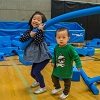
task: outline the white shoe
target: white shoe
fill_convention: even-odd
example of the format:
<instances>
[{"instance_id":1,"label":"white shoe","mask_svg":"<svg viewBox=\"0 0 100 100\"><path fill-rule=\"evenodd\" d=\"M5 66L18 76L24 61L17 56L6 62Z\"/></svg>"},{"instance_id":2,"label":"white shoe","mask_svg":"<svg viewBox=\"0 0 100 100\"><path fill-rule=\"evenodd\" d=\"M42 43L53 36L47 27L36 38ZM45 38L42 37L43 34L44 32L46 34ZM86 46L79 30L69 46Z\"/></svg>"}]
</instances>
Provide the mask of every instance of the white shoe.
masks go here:
<instances>
[{"instance_id":1,"label":"white shoe","mask_svg":"<svg viewBox=\"0 0 100 100\"><path fill-rule=\"evenodd\" d=\"M63 92L59 97L60 99L64 99L68 97L68 93L66 96Z\"/></svg>"},{"instance_id":2,"label":"white shoe","mask_svg":"<svg viewBox=\"0 0 100 100\"><path fill-rule=\"evenodd\" d=\"M60 89L55 89L51 91L52 94L56 94L58 92L62 90L62 88L58 88Z\"/></svg>"},{"instance_id":3,"label":"white shoe","mask_svg":"<svg viewBox=\"0 0 100 100\"><path fill-rule=\"evenodd\" d=\"M39 86L39 82L36 82L36 81L30 86L33 88Z\"/></svg>"},{"instance_id":4,"label":"white shoe","mask_svg":"<svg viewBox=\"0 0 100 100\"><path fill-rule=\"evenodd\" d=\"M40 88L34 91L35 94L38 94L43 93L47 91L46 87L42 88Z\"/></svg>"}]
</instances>

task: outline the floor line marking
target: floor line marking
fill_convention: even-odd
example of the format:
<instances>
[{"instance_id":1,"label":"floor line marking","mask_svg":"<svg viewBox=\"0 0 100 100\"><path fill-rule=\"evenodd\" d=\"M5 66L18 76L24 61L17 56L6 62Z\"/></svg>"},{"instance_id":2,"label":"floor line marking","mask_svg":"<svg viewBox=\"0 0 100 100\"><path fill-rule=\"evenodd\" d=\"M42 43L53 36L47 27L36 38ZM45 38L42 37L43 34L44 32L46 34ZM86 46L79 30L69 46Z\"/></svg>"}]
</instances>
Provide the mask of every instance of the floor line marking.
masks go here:
<instances>
[{"instance_id":1,"label":"floor line marking","mask_svg":"<svg viewBox=\"0 0 100 100\"><path fill-rule=\"evenodd\" d=\"M13 61L12 57L10 57L10 61L11 61L15 69L19 76L26 88L28 92L32 99L32 100L36 100L36 97L35 96L29 87L30 87L25 79L19 69L16 63Z\"/></svg>"}]
</instances>

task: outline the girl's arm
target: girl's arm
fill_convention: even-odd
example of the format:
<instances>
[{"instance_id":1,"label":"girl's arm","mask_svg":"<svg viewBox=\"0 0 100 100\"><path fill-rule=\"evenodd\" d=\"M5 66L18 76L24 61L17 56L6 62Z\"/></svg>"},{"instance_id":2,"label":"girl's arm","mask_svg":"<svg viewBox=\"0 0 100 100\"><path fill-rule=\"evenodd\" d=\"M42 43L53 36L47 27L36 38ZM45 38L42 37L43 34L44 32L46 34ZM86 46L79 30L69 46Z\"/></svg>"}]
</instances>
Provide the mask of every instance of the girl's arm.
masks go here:
<instances>
[{"instance_id":1,"label":"girl's arm","mask_svg":"<svg viewBox=\"0 0 100 100\"><path fill-rule=\"evenodd\" d=\"M45 37L42 30L38 29L36 35L34 37L34 43L37 45L44 41Z\"/></svg>"},{"instance_id":2,"label":"girl's arm","mask_svg":"<svg viewBox=\"0 0 100 100\"><path fill-rule=\"evenodd\" d=\"M38 29L43 31L43 30L45 26L45 24L40 24L38 27Z\"/></svg>"},{"instance_id":3,"label":"girl's arm","mask_svg":"<svg viewBox=\"0 0 100 100\"><path fill-rule=\"evenodd\" d=\"M42 41L44 40L43 31L43 27L44 29L45 23L44 25L40 24L38 28L37 33L36 35L36 32L35 32L28 30L22 35L20 37L20 41L23 42L24 42L30 39L30 38L34 38L34 42L37 44L38 44Z\"/></svg>"},{"instance_id":4,"label":"girl's arm","mask_svg":"<svg viewBox=\"0 0 100 100\"><path fill-rule=\"evenodd\" d=\"M30 39L30 38L35 36L35 32L33 32L29 30L27 30L24 34L20 36L20 41L23 42L24 42Z\"/></svg>"},{"instance_id":5,"label":"girl's arm","mask_svg":"<svg viewBox=\"0 0 100 100\"><path fill-rule=\"evenodd\" d=\"M31 30L30 35L32 38L34 37L36 33L32 31Z\"/></svg>"}]
</instances>

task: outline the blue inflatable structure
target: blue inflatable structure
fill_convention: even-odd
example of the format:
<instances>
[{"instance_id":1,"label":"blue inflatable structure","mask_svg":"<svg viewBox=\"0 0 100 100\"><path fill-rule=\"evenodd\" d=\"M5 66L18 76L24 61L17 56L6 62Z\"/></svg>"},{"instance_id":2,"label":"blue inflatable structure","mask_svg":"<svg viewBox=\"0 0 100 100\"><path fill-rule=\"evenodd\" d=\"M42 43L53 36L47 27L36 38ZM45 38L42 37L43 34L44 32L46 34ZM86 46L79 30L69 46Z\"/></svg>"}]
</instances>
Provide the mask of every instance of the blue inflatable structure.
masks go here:
<instances>
[{"instance_id":1,"label":"blue inflatable structure","mask_svg":"<svg viewBox=\"0 0 100 100\"><path fill-rule=\"evenodd\" d=\"M95 49L92 47L87 47L77 48L75 47L76 52L80 55L85 56L93 56L95 52Z\"/></svg>"},{"instance_id":2,"label":"blue inflatable structure","mask_svg":"<svg viewBox=\"0 0 100 100\"><path fill-rule=\"evenodd\" d=\"M95 38L91 41L90 42L86 42L84 46L91 47L100 48L100 39L99 38Z\"/></svg>"},{"instance_id":3,"label":"blue inflatable structure","mask_svg":"<svg viewBox=\"0 0 100 100\"><path fill-rule=\"evenodd\" d=\"M70 38L68 42L69 43L83 43L84 41L85 33L85 29L80 25L76 22L60 22L58 23L57 23L45 29L44 33L46 38L45 37L45 41L47 44L56 43L55 34L57 29L63 27L68 29L69 30Z\"/></svg>"},{"instance_id":4,"label":"blue inflatable structure","mask_svg":"<svg viewBox=\"0 0 100 100\"><path fill-rule=\"evenodd\" d=\"M28 29L29 29L29 27L28 22L19 22L15 21L17 22L11 22L13 21L9 22L5 21L7 22L4 21L0 21L0 36L10 36L11 40L15 37L18 36L19 36L23 33Z\"/></svg>"},{"instance_id":5,"label":"blue inflatable structure","mask_svg":"<svg viewBox=\"0 0 100 100\"><path fill-rule=\"evenodd\" d=\"M0 51L0 61L3 61L4 59L4 53L1 53Z\"/></svg>"},{"instance_id":6,"label":"blue inflatable structure","mask_svg":"<svg viewBox=\"0 0 100 100\"><path fill-rule=\"evenodd\" d=\"M51 19L44 23L46 24L45 29L52 25L62 21L71 19L81 17L95 14L99 14L100 12L100 6L95 6L97 7L88 8L80 10L75 11L65 14L61 15ZM24 50L33 39L32 38L30 39L29 40L22 43L20 48L23 50ZM36 32L38 30L36 29L32 31Z\"/></svg>"},{"instance_id":7,"label":"blue inflatable structure","mask_svg":"<svg viewBox=\"0 0 100 100\"><path fill-rule=\"evenodd\" d=\"M0 48L6 47L10 47L11 45L11 41L10 36L0 36ZM0 33L1 33L1 32L0 31Z\"/></svg>"}]
</instances>

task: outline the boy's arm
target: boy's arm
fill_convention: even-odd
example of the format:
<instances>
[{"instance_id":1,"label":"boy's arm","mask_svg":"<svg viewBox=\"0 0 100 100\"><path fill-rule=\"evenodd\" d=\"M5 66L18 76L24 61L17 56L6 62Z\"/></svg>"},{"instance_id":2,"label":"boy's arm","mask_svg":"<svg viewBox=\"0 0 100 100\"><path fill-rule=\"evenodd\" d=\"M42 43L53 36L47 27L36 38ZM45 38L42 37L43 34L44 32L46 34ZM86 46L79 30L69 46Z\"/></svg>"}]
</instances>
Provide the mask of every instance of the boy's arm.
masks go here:
<instances>
[{"instance_id":1,"label":"boy's arm","mask_svg":"<svg viewBox=\"0 0 100 100\"><path fill-rule=\"evenodd\" d=\"M56 62L56 58L55 49L54 47L54 55L51 62L54 63Z\"/></svg>"},{"instance_id":2,"label":"boy's arm","mask_svg":"<svg viewBox=\"0 0 100 100\"><path fill-rule=\"evenodd\" d=\"M75 47L72 47L71 52L72 57L75 62L77 68L80 70L81 67L82 69L82 64L80 58L78 54L74 48Z\"/></svg>"},{"instance_id":3,"label":"boy's arm","mask_svg":"<svg viewBox=\"0 0 100 100\"><path fill-rule=\"evenodd\" d=\"M56 60L55 55L55 48L54 50L54 55L51 61L51 66L54 67L55 65L55 58Z\"/></svg>"}]
</instances>

